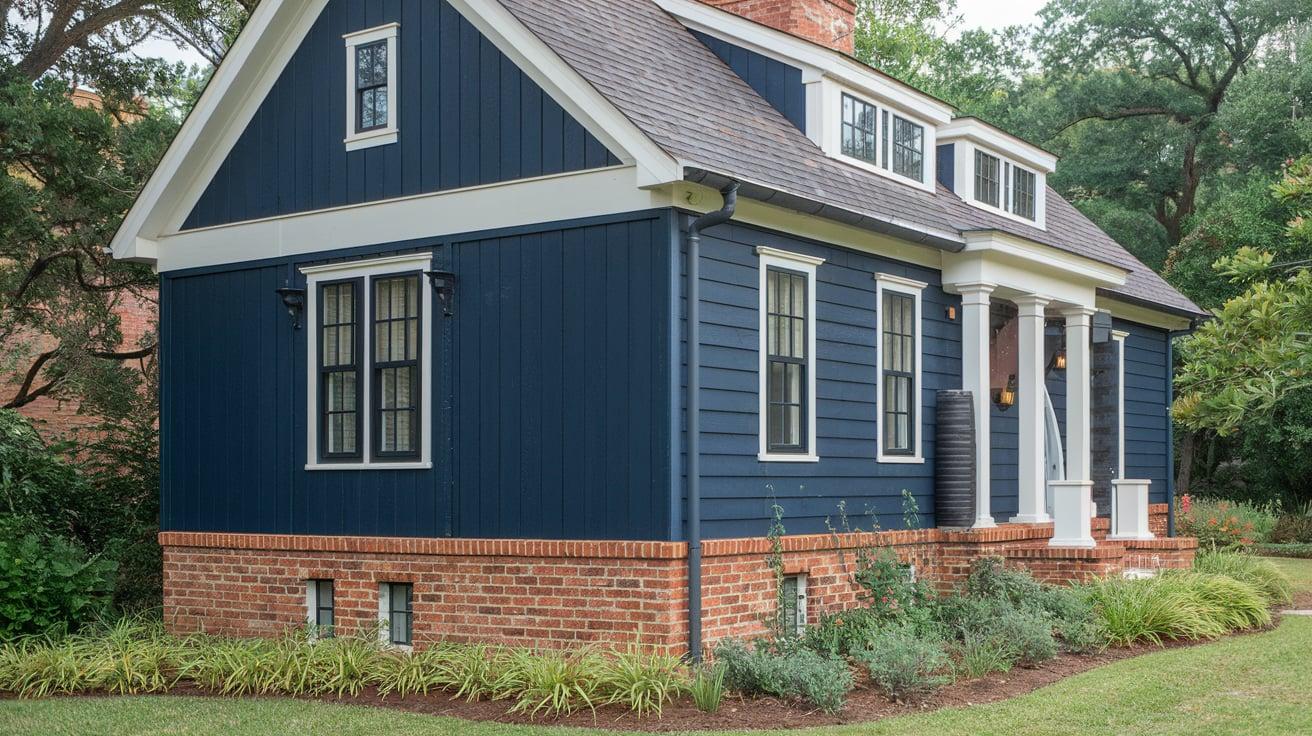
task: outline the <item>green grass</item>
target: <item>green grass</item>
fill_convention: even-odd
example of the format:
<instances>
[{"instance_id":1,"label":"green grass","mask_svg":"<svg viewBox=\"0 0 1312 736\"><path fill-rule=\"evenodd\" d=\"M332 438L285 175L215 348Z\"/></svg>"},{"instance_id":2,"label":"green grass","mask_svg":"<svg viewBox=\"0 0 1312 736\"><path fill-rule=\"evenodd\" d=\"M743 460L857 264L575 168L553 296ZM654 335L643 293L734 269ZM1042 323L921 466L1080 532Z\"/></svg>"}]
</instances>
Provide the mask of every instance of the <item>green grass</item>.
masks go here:
<instances>
[{"instance_id":1,"label":"green grass","mask_svg":"<svg viewBox=\"0 0 1312 736\"><path fill-rule=\"evenodd\" d=\"M1097 668L1012 700L987 705L891 719L875 723L792 732L820 736L898 736L929 733L945 735L1012 734L1019 736L1109 736L1267 734L1312 733L1312 686L1306 653L1312 650L1312 618L1286 617L1275 631L1226 638L1211 644L1167 650ZM385 733L394 736L527 736L531 734L582 736L612 732L468 722L392 711L291 700L143 696L114 698L60 698L24 701L0 700L0 735L70 736L265 736L314 732L347 736ZM1312 590L1312 560L1277 560L1299 591Z\"/></svg>"}]
</instances>

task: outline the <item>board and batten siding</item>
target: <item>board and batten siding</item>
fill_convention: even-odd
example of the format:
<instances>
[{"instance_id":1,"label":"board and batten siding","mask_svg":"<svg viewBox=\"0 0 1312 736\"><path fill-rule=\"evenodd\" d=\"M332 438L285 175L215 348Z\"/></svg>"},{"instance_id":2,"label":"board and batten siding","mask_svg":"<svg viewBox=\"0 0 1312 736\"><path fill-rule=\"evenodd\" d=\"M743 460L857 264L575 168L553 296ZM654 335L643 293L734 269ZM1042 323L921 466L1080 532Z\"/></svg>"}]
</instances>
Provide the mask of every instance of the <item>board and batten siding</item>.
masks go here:
<instances>
[{"instance_id":1,"label":"board and batten siding","mask_svg":"<svg viewBox=\"0 0 1312 736\"><path fill-rule=\"evenodd\" d=\"M330 0L183 224L183 230L452 189L619 164L615 156L444 0ZM344 146L346 109L346 50L343 34L399 22L397 84L398 142L349 152Z\"/></svg>"},{"instance_id":2,"label":"board and batten siding","mask_svg":"<svg viewBox=\"0 0 1312 736\"><path fill-rule=\"evenodd\" d=\"M883 529L902 528L902 490L911 491L919 504L921 526L933 526L934 422L937 390L961 388L960 325L946 319L947 306L960 306L959 297L943 293L937 271L739 224L717 226L703 234L700 264L702 369L701 427L703 536L710 538L759 537L769 531L774 503L783 509L783 524L789 534L826 532L827 522L839 527L839 504L844 501L851 526L870 529L873 517ZM819 462L760 462L757 457L759 439L758 394L759 306L757 245L824 258L816 273L816 427ZM922 412L917 424L923 435L924 464L878 463L876 337L878 323L875 274L883 272L929 283L922 296L923 357ZM679 400L686 403L686 383ZM681 286L681 309L687 309Z\"/></svg>"},{"instance_id":3,"label":"board and batten siding","mask_svg":"<svg viewBox=\"0 0 1312 736\"><path fill-rule=\"evenodd\" d=\"M1114 319L1114 329L1128 332L1125 342L1125 471L1127 479L1151 479L1150 498L1151 503L1165 503L1167 499L1167 445L1171 440L1169 410L1166 391L1168 368L1166 364L1168 335L1165 330Z\"/></svg>"},{"instance_id":4,"label":"board and batten siding","mask_svg":"<svg viewBox=\"0 0 1312 736\"><path fill-rule=\"evenodd\" d=\"M801 69L699 31L691 31L694 35L764 99L802 132L806 133L806 92Z\"/></svg>"},{"instance_id":5,"label":"board and batten siding","mask_svg":"<svg viewBox=\"0 0 1312 736\"><path fill-rule=\"evenodd\" d=\"M161 284L162 530L379 536L664 539L669 535L670 390L670 212L657 211L424 242L392 244L321 255L317 258L363 257L431 249L435 267L454 270L458 278L453 316L443 317L436 298L431 328L434 391L424 406L433 413L433 469L306 471L306 327L295 331L275 289L286 284L305 285L297 267L317 262L314 256L165 274Z\"/></svg>"}]
</instances>

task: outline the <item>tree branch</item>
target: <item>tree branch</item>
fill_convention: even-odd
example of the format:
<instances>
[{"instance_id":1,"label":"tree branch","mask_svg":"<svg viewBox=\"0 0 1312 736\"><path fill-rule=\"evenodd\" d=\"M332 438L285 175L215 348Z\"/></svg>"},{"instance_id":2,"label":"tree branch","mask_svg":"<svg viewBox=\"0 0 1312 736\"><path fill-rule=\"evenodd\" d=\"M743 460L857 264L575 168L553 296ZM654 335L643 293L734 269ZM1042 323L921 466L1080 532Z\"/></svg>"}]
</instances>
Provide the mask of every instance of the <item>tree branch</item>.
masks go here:
<instances>
[{"instance_id":1,"label":"tree branch","mask_svg":"<svg viewBox=\"0 0 1312 736\"><path fill-rule=\"evenodd\" d=\"M31 391L32 385L48 361L56 355L58 348L48 351L38 356L29 367L20 386L16 395L4 408L18 408L29 403L40 395L47 393L58 379L53 379L36 392Z\"/></svg>"},{"instance_id":2,"label":"tree branch","mask_svg":"<svg viewBox=\"0 0 1312 736\"><path fill-rule=\"evenodd\" d=\"M1078 123L1093 119L1109 121L1138 117L1157 116L1168 116L1178 122L1187 123L1192 119L1188 116L1180 114L1176 111L1161 107L1136 107L1134 108L1125 108L1110 112L1096 112L1080 115L1061 127L1053 136L1059 135Z\"/></svg>"}]
</instances>

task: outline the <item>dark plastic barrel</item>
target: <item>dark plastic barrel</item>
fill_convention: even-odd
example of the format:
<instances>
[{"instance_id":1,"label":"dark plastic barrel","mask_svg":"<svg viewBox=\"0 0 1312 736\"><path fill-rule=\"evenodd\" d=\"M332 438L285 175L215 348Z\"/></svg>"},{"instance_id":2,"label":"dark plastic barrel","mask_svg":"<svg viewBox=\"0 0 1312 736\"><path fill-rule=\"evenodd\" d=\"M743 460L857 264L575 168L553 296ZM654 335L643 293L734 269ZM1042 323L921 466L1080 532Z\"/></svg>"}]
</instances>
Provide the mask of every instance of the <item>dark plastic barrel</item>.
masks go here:
<instances>
[{"instance_id":1,"label":"dark plastic barrel","mask_svg":"<svg viewBox=\"0 0 1312 736\"><path fill-rule=\"evenodd\" d=\"M937 392L935 447L935 517L938 527L970 527L975 521L975 468L976 464L973 398L970 391L946 390Z\"/></svg>"}]
</instances>

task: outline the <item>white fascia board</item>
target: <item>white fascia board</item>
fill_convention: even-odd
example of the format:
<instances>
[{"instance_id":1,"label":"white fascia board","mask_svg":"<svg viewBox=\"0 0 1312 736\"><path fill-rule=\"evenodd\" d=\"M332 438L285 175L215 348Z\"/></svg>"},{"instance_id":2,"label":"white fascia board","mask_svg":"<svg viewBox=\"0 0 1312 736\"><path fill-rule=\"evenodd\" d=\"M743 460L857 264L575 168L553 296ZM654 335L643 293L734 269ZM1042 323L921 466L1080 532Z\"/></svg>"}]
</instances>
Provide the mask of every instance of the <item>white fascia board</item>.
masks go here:
<instances>
[{"instance_id":1,"label":"white fascia board","mask_svg":"<svg viewBox=\"0 0 1312 736\"><path fill-rule=\"evenodd\" d=\"M1099 294L1096 299L1096 308L1109 312L1115 318L1135 323L1172 331L1188 329L1192 323L1191 319L1175 312L1159 311L1143 305L1118 300L1114 295Z\"/></svg>"},{"instance_id":2,"label":"white fascia board","mask_svg":"<svg viewBox=\"0 0 1312 736\"><path fill-rule=\"evenodd\" d=\"M683 169L679 162L650 139L604 96L502 5L495 0L448 0L452 6L468 20L504 54L622 161L636 166L636 185L640 187L658 186L683 179Z\"/></svg>"},{"instance_id":3,"label":"white fascia board","mask_svg":"<svg viewBox=\"0 0 1312 736\"><path fill-rule=\"evenodd\" d=\"M1008 158L1025 166L1033 167L1045 174L1054 172L1058 161L1056 156L1027 142L1003 132L974 118L959 118L938 128L937 136L940 143L963 139L968 140L998 155Z\"/></svg>"},{"instance_id":4,"label":"white fascia board","mask_svg":"<svg viewBox=\"0 0 1312 736\"><path fill-rule=\"evenodd\" d=\"M966 243L963 253L985 253L1006 258L1029 265L1036 270L1055 271L1075 280L1103 288L1124 286L1130 271L1117 266L1081 256L1006 233L997 231L972 231L965 233Z\"/></svg>"},{"instance_id":5,"label":"white fascia board","mask_svg":"<svg viewBox=\"0 0 1312 736\"><path fill-rule=\"evenodd\" d=\"M303 3L267 0L259 4L218 68L121 224L111 245L115 258L145 260L159 257L138 251L138 244L158 242L160 235L177 229L268 92L304 36L327 4L327 0L309 0Z\"/></svg>"},{"instance_id":6,"label":"white fascia board","mask_svg":"<svg viewBox=\"0 0 1312 736\"><path fill-rule=\"evenodd\" d=\"M604 169L569 173L413 196L186 231L160 238L159 272L326 251L378 243L441 237L464 233L673 206L669 188L641 189L634 186L634 166L617 166Z\"/></svg>"},{"instance_id":7,"label":"white fascia board","mask_svg":"<svg viewBox=\"0 0 1312 736\"><path fill-rule=\"evenodd\" d=\"M777 60L802 69L804 82L811 82L822 76L833 78L843 83L883 99L890 104L939 124L946 124L952 119L953 107L890 77L844 54L694 0L654 0L658 5L688 27L722 39Z\"/></svg>"}]
</instances>

